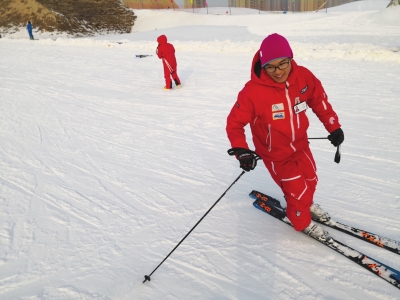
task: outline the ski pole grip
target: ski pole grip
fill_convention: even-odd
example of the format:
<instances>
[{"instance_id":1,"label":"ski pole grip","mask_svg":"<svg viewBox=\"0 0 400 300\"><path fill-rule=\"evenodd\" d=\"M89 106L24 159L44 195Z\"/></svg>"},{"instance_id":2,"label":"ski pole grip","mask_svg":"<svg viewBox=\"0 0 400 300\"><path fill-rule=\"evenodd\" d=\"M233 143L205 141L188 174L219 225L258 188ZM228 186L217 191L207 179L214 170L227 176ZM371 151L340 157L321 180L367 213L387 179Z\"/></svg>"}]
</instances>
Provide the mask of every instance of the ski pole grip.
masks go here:
<instances>
[{"instance_id":1,"label":"ski pole grip","mask_svg":"<svg viewBox=\"0 0 400 300\"><path fill-rule=\"evenodd\" d=\"M230 156L233 156L237 154L237 148L232 148L227 151Z\"/></svg>"},{"instance_id":2,"label":"ski pole grip","mask_svg":"<svg viewBox=\"0 0 400 300\"><path fill-rule=\"evenodd\" d=\"M243 148L232 148L228 150L227 149L227 153L231 156L237 155L241 154L244 150L247 151L247 149ZM255 151L248 150L251 151L256 158L258 160L262 159L261 158Z\"/></svg>"}]
</instances>

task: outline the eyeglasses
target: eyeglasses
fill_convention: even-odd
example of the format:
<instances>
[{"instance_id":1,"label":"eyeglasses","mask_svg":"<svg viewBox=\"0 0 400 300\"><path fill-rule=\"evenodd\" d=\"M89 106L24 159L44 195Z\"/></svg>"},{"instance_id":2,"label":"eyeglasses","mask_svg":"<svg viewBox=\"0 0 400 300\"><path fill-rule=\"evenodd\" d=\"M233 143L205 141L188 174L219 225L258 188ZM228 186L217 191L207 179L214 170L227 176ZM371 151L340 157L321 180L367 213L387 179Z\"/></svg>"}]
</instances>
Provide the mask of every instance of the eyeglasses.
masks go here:
<instances>
[{"instance_id":1,"label":"eyeglasses","mask_svg":"<svg viewBox=\"0 0 400 300\"><path fill-rule=\"evenodd\" d=\"M267 73L273 73L277 70L275 69L283 70L287 68L288 68L290 61L291 60L287 60L287 61L282 62L277 66L276 67L274 66L268 65L263 68L265 69Z\"/></svg>"}]
</instances>

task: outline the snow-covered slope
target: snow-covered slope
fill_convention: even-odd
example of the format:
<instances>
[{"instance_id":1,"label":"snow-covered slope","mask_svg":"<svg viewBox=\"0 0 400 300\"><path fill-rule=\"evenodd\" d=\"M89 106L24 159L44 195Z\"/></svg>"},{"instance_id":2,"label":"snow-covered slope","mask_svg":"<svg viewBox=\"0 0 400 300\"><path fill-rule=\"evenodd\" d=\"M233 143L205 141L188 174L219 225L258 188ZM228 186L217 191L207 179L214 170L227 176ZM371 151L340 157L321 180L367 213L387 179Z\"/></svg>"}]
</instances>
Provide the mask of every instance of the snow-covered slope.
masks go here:
<instances>
[{"instance_id":1,"label":"snow-covered slope","mask_svg":"<svg viewBox=\"0 0 400 300\"><path fill-rule=\"evenodd\" d=\"M143 284L144 276L154 269L203 215L241 172L236 161L225 152L230 146L225 133L226 118L240 90L249 78L252 57L264 36L275 31L284 34L292 44L296 61L312 70L322 82L341 121L346 138L342 148L341 164L333 163L335 149L326 141L312 141L311 145L318 167L319 183L315 200L337 220L400 241L400 141L398 137L400 104L400 25L388 21L387 17L400 15L399 6L390 9L278 15L205 15L168 11L163 12L139 11L134 34L119 36L102 36L91 39L47 38L44 34L35 42L12 36L0 39L0 299L399 299L399 290L319 243L255 209L248 194L254 188L283 200L280 190L271 179L262 163L253 171L242 176L204 220L152 276L152 280ZM154 55L157 35L166 34L176 47L182 90L165 91L161 62ZM335 238L400 271L400 256L330 229ZM326 136L327 132L310 111L310 137ZM154 54L140 60L134 54Z\"/></svg>"}]
</instances>

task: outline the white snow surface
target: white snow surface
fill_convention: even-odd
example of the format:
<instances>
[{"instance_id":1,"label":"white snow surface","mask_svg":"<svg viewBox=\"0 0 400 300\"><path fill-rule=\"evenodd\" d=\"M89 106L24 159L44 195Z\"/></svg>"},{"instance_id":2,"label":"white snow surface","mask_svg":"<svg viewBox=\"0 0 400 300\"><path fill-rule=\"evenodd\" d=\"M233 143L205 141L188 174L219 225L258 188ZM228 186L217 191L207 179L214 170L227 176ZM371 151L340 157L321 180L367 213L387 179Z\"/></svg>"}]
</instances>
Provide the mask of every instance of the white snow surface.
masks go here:
<instances>
[{"instance_id":1,"label":"white snow surface","mask_svg":"<svg viewBox=\"0 0 400 300\"><path fill-rule=\"evenodd\" d=\"M385 8L389 1L358 1L323 13L249 14L247 10L236 10L233 15L195 14L179 11L134 11L139 16L131 34L101 36L77 39L36 33L37 41L28 41L28 35L4 35L0 42L0 299L36 300L41 299L400 299L398 289L327 247L254 208L248 194L253 188L285 201L261 161L254 171L244 174L187 238L143 285L144 275L149 275L225 191L241 172L237 161L225 152L231 147L225 133L226 118L240 90L249 79L252 57L265 36L277 32L287 37L293 48L296 61L310 69L322 81L330 100L340 119L345 135L340 165L333 162L335 148L326 140L312 140L310 145L317 163L319 179L315 199L335 220L400 241L400 51L400 7ZM182 89L165 91L162 64L155 55L156 37L164 33L175 46ZM331 229L327 229L333 237L400 271L400 256ZM324 137L329 135L310 110L309 137ZM136 53L154 55L146 58L135 58Z\"/></svg>"}]
</instances>

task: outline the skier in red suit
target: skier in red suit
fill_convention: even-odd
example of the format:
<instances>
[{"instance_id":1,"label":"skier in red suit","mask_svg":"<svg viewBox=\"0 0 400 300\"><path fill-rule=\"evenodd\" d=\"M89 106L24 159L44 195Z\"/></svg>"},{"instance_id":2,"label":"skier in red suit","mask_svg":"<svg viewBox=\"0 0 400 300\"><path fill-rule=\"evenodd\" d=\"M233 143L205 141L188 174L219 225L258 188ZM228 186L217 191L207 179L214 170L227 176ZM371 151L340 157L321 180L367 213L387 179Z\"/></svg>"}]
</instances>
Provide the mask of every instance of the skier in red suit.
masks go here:
<instances>
[{"instance_id":1,"label":"skier in red suit","mask_svg":"<svg viewBox=\"0 0 400 300\"><path fill-rule=\"evenodd\" d=\"M273 34L265 38L261 45L260 49L254 56L251 69L251 78L239 93L237 100L227 119L227 134L232 147L227 153L236 156L240 163L240 167L246 171L253 170L257 162L254 152L250 150L246 140L244 128L249 123L251 129L255 151L262 159L273 179L281 188L287 203L286 213L295 230L304 232L323 241L330 239L329 233L311 219L326 222L330 220L329 214L323 211L319 205L313 203L313 198L317 183L316 165L309 147L307 132L309 125L306 111L309 107L316 115L330 134L328 138L334 146L338 147L344 141L344 135L337 117L319 80L306 68L298 65L293 59L292 50L288 42L284 37L277 34Z\"/></svg>"},{"instance_id":2,"label":"skier in red suit","mask_svg":"<svg viewBox=\"0 0 400 300\"><path fill-rule=\"evenodd\" d=\"M181 83L179 78L177 74L177 64L175 54L175 50L172 44L168 43L166 35L162 35L157 38L158 46L156 52L158 56L163 62L164 71L164 75L166 83L165 89L172 89L172 83L171 76L175 83L177 88L181 88Z\"/></svg>"}]
</instances>

